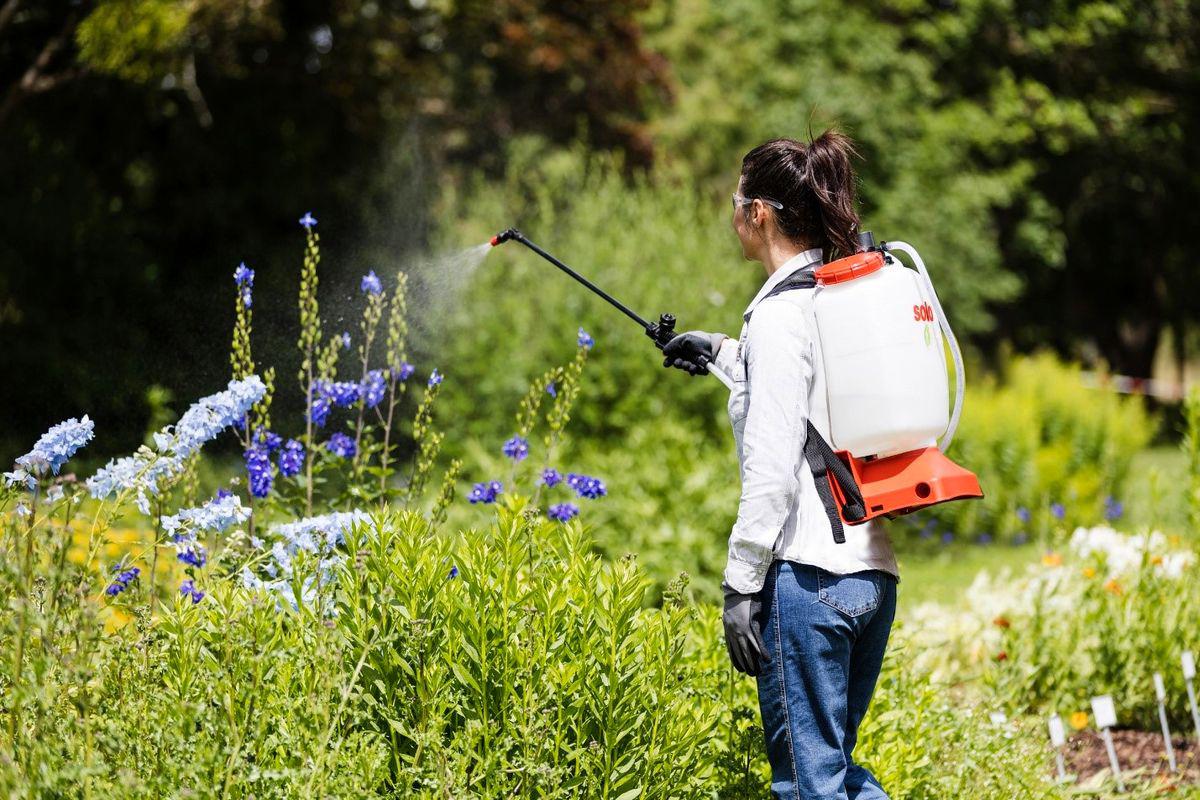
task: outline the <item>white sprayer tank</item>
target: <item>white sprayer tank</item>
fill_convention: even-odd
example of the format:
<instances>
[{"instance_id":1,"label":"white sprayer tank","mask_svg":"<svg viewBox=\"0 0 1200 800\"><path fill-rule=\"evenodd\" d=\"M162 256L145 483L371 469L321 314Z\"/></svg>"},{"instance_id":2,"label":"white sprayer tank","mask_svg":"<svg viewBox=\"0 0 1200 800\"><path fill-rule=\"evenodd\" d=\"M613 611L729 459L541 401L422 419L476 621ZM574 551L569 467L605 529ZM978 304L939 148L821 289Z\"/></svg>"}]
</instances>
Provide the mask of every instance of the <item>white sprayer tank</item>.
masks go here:
<instances>
[{"instance_id":1,"label":"white sprayer tank","mask_svg":"<svg viewBox=\"0 0 1200 800\"><path fill-rule=\"evenodd\" d=\"M895 257L878 253L860 253L864 267L818 272L819 287L814 297L814 309L825 372L830 420L830 442L835 450L847 450L856 458L893 455L935 445L938 437L948 430L949 414L948 377L941 330L921 274L902 265ZM867 271L882 258L883 266Z\"/></svg>"}]
</instances>

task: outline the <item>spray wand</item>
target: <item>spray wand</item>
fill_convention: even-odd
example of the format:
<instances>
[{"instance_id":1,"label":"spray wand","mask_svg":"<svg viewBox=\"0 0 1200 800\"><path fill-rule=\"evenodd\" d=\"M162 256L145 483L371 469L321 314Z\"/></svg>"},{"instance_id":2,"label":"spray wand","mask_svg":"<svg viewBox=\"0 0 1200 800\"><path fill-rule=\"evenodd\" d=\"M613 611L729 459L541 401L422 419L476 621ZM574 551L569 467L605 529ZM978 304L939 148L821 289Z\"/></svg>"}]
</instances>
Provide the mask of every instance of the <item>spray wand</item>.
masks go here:
<instances>
[{"instance_id":1,"label":"spray wand","mask_svg":"<svg viewBox=\"0 0 1200 800\"><path fill-rule=\"evenodd\" d=\"M677 319L673 314L665 313L661 314L657 323L650 323L570 267L531 241L515 228L509 228L491 238L490 243L493 247L511 240L519 242L551 263L615 307L640 326L661 351L674 337ZM698 364L715 376L729 389L733 389L732 379L708 358L701 356Z\"/></svg>"}]
</instances>

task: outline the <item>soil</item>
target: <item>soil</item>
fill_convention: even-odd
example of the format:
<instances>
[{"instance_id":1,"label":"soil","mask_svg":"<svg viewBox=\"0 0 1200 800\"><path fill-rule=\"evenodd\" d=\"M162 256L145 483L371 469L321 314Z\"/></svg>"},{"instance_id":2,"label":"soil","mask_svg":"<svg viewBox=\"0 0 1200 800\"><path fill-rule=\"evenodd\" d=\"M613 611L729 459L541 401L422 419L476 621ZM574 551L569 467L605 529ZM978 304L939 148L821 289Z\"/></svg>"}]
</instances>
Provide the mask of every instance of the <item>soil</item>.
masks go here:
<instances>
[{"instance_id":1,"label":"soil","mask_svg":"<svg viewBox=\"0 0 1200 800\"><path fill-rule=\"evenodd\" d=\"M1174 736L1172 740L1178 772L1171 774L1161 733L1133 730L1121 730L1113 729L1111 733L1122 775L1126 782L1154 780L1163 787L1200 782L1200 745L1194 740ZM1063 750L1067 774L1074 774L1080 784L1100 782L1112 774L1103 736L1098 731L1086 730L1072 735Z\"/></svg>"}]
</instances>

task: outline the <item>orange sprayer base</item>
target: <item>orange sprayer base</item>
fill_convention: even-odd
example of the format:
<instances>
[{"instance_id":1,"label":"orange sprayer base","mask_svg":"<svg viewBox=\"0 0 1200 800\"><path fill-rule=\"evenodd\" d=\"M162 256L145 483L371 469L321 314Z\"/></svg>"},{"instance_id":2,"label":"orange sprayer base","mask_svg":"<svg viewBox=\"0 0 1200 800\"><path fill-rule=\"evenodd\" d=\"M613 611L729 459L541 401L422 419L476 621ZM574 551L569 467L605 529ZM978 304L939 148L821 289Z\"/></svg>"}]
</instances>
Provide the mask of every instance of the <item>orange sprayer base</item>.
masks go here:
<instances>
[{"instance_id":1,"label":"orange sprayer base","mask_svg":"<svg viewBox=\"0 0 1200 800\"><path fill-rule=\"evenodd\" d=\"M853 458L846 450L836 453L850 468L863 496L866 515L863 519L852 522L843 518L847 524L859 524L879 516L899 516L933 505L951 500L984 497L976 475L950 460L936 446L871 460ZM840 510L844 504L844 497L836 483L831 480Z\"/></svg>"}]
</instances>

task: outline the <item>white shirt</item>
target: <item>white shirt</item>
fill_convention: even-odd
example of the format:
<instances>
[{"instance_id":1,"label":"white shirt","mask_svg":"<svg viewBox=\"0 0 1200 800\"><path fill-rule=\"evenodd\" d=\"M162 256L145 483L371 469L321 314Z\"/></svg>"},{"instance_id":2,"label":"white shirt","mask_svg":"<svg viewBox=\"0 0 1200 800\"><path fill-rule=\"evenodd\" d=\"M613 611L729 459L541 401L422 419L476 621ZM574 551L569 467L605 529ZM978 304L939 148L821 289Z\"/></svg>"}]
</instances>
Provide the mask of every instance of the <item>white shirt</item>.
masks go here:
<instances>
[{"instance_id":1,"label":"white shirt","mask_svg":"<svg viewBox=\"0 0 1200 800\"><path fill-rule=\"evenodd\" d=\"M742 594L759 592L772 561L781 559L812 565L840 574L872 569L884 570L899 578L898 566L882 519L858 525L844 525L845 543L834 542L829 518L816 489L813 474L803 455L808 419L829 440L829 414L822 356L812 306L815 295L822 289L785 291L763 300L774 287L793 274L814 269L822 263L822 249L816 248L796 254L770 276L745 311L753 316L743 325L738 341L724 339L715 360L735 381L727 404L739 460L742 488L737 519L729 538L725 585Z\"/></svg>"}]
</instances>

